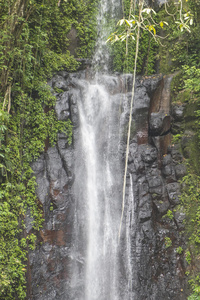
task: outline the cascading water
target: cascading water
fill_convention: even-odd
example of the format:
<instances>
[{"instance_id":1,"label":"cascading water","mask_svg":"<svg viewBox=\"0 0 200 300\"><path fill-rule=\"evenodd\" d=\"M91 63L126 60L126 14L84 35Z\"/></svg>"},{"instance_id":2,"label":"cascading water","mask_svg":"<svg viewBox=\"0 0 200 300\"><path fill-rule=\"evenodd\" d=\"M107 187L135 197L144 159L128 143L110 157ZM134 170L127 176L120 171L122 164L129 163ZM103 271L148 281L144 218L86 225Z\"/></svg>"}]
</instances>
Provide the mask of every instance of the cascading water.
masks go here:
<instances>
[{"instance_id":1,"label":"cascading water","mask_svg":"<svg viewBox=\"0 0 200 300\"><path fill-rule=\"evenodd\" d=\"M117 299L117 233L118 235L121 189L121 169L118 151L119 139L119 110L120 104L113 95L111 98L104 87L97 84L90 84L83 90L83 95L82 102L78 104L80 117L80 135L77 136L76 147L76 165L75 174L78 174L75 183L75 192L77 203L77 214L81 215L81 219L78 218L77 228L78 232L83 231L81 239L84 245L84 264L82 276L83 276L83 294L80 299L92 300L99 299Z\"/></svg>"},{"instance_id":2,"label":"cascading water","mask_svg":"<svg viewBox=\"0 0 200 300\"><path fill-rule=\"evenodd\" d=\"M78 101L77 105L79 113L79 129L75 137L74 142L76 151L75 160L75 174L74 193L76 200L76 207L75 242L72 256L75 255L76 266L73 266L72 274L74 290L72 299L81 300L109 300L129 299L120 297L119 253L118 252L118 235L120 223L122 195L123 173L122 158L119 151L120 147L121 133L120 124L122 100L122 96L109 94L109 82L117 81L117 78L106 75L100 75L99 69L104 72L108 72L109 57L105 42L109 34L108 29L108 25L105 20L112 20L120 4L113 1L106 0L102 0L100 4L98 23L98 33L97 48L93 60L93 69L98 71L91 81L79 80L79 85L81 93L81 101ZM77 295L77 287L79 287L79 292Z\"/></svg>"}]
</instances>

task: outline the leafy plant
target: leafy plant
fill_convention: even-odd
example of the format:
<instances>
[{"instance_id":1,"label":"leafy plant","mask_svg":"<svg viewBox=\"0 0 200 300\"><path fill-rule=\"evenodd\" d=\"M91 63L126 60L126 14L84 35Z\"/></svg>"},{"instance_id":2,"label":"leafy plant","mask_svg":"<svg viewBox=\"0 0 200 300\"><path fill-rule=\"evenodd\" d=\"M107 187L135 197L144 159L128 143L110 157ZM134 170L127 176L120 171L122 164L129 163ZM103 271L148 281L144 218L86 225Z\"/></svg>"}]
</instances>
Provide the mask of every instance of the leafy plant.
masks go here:
<instances>
[{"instance_id":1,"label":"leafy plant","mask_svg":"<svg viewBox=\"0 0 200 300\"><path fill-rule=\"evenodd\" d=\"M189 282L192 287L193 292L191 296L188 298L189 300L198 299L200 298L200 278L198 274L195 278L194 276L190 281L189 279Z\"/></svg>"},{"instance_id":2,"label":"leafy plant","mask_svg":"<svg viewBox=\"0 0 200 300\"><path fill-rule=\"evenodd\" d=\"M171 247L172 245L172 241L169 237L165 237L165 247L166 249Z\"/></svg>"},{"instance_id":3,"label":"leafy plant","mask_svg":"<svg viewBox=\"0 0 200 300\"><path fill-rule=\"evenodd\" d=\"M187 298L189 299L187 300L200 300L200 296L193 294Z\"/></svg>"},{"instance_id":4,"label":"leafy plant","mask_svg":"<svg viewBox=\"0 0 200 300\"><path fill-rule=\"evenodd\" d=\"M183 252L183 249L180 245L177 249L176 247L176 251L180 256Z\"/></svg>"},{"instance_id":5,"label":"leafy plant","mask_svg":"<svg viewBox=\"0 0 200 300\"><path fill-rule=\"evenodd\" d=\"M175 134L177 135L173 135L172 142L174 144L180 141L180 140L182 136L182 134Z\"/></svg>"},{"instance_id":6,"label":"leafy plant","mask_svg":"<svg viewBox=\"0 0 200 300\"><path fill-rule=\"evenodd\" d=\"M166 211L168 212L162 217L165 218L170 218L168 219L173 220L174 216L173 217L173 212L170 210Z\"/></svg>"}]
</instances>

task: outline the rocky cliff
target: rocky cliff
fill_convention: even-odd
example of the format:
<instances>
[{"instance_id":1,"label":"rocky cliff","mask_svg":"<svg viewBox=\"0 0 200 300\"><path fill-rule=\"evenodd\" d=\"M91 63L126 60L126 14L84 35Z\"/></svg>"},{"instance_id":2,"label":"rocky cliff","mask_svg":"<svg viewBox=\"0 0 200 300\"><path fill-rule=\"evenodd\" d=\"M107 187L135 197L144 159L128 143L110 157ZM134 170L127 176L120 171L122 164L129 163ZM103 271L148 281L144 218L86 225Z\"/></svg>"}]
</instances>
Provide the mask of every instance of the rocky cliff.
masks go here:
<instances>
[{"instance_id":1,"label":"rocky cliff","mask_svg":"<svg viewBox=\"0 0 200 300\"><path fill-rule=\"evenodd\" d=\"M127 279L127 274L125 252L129 251L131 255L131 272L132 276L130 290L131 299L138 300L161 300L186 299L185 263L182 251L176 251L184 247L185 241L182 234L184 227L183 223L184 213L178 209L174 215L169 212L179 204L180 187L178 180L186 174L182 156L175 146L171 144L171 123L172 119L170 103L170 86L171 76L164 77L160 75L155 77L137 78L135 99L128 166L127 187L125 209L119 247L120 281L122 285ZM74 243L73 228L76 216L75 202L73 192L73 186L76 175L74 165L75 142L69 145L65 134L59 133L56 147L48 148L32 166L37 179L37 193L38 199L42 205L45 222L39 235L36 250L29 252L28 289L28 299L39 300L62 300L83 299L77 289L81 290L82 284L81 279L73 289L71 269L74 259L71 249ZM74 127L74 142L78 135L80 123L77 104L82 96L80 80L91 80L88 70L75 73L59 72L49 83L52 88L62 89L62 93L57 93L57 102L55 108L59 120L71 119ZM100 76L101 83L110 94L126 98L128 104L131 97L132 75ZM122 166L124 165L126 140L126 131L129 113L127 104L121 106L121 113L123 117L120 148ZM82 245L83 251L78 263L81 274L84 263L84 245ZM121 290L120 299L126 299L126 291ZM172 114L179 115L179 109L175 109ZM31 222L27 216L27 225ZM129 243L127 243L127 236L129 236Z\"/></svg>"}]
</instances>

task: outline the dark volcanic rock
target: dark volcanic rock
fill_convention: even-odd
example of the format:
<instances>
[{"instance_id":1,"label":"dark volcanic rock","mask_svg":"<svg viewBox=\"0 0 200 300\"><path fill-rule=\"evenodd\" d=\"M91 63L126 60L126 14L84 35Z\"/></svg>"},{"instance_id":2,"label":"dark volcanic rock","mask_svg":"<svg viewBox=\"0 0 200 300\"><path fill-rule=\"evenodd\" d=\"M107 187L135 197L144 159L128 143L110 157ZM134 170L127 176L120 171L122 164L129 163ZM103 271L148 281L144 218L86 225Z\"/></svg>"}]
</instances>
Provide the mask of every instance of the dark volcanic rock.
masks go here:
<instances>
[{"instance_id":1,"label":"dark volcanic rock","mask_svg":"<svg viewBox=\"0 0 200 300\"><path fill-rule=\"evenodd\" d=\"M179 246L183 247L184 241L178 232L183 230L185 214L182 210L177 210L170 219L165 214L179 203L180 186L176 181L185 174L185 168L182 164L183 158L176 146L170 146L170 138L163 140L164 136L170 129L170 121L168 92L169 78L165 79L161 76L137 79L136 86L135 105L133 109L133 127L129 152L126 196L125 202L122 233L118 247L119 253L120 284L130 282L129 291L124 290L120 291L119 299L142 300L186 300L186 290L184 257L177 254L176 250ZM84 279L83 267L85 263L85 243L84 229L80 228L79 236L81 252L78 257L74 248L74 235L73 226L78 213L84 218L75 208L76 199L73 193L73 186L75 174L74 155L79 136L80 117L77 104L83 96L84 88L87 83L83 80L87 75L86 71L74 73L59 72L49 84L64 91L58 94L55 109L58 119L65 121L70 118L73 124L73 145L68 144L66 135L62 132L58 136L57 145L47 150L32 166L36 177L38 202L42 205L45 222L40 232L36 249L29 253L29 280L28 291L29 299L36 300L79 300L84 298L83 289ZM113 96L116 102L125 99L121 106L121 118L120 147L121 159L124 163L127 131L132 84L132 75L110 76L105 75L100 78L102 83ZM75 262L81 276L76 279L78 288L70 294L70 281L74 280L71 270ZM182 119L181 107L173 107L173 117L178 120ZM25 221L28 226L28 231L32 230L31 219L27 213ZM84 192L84 185L81 181L79 185L80 193ZM113 186L110 192L118 194L118 190ZM127 268L131 268L131 279L127 275ZM130 255L128 265L125 256L128 251ZM111 148L110 156L119 150ZM170 238L171 244L168 248L165 242ZM106 133L99 130L99 138ZM98 104L96 110L97 115L99 111ZM114 300L109 298L97 300ZM112 203L111 211L116 204ZM113 111L117 108L113 104ZM156 110L160 106L162 111ZM88 223L85 219L83 224ZM77 167L76 172L80 172Z\"/></svg>"},{"instance_id":2,"label":"dark volcanic rock","mask_svg":"<svg viewBox=\"0 0 200 300\"><path fill-rule=\"evenodd\" d=\"M177 255L176 250L179 246L183 247L185 240L178 234L184 227L183 223L184 215L183 211L178 211L168 218L168 209L172 212L174 207L180 203L180 186L177 180L185 175L185 167L182 163L183 159L178 147L174 146L170 146L169 132L171 128L171 121L169 101L166 97L170 97L169 91L163 93L162 88L169 88L170 77L166 79L169 81L156 89L156 97L152 95L153 102L149 108L146 99L145 93L143 91L144 101L139 104L144 105L144 111L139 105L136 109L140 115L140 108L143 115L142 120L137 127L137 131L142 131L147 118L149 118L148 125L148 138L140 145L134 145L130 152L131 157L128 171L132 173L133 185L135 188L134 197L137 208L134 214L135 225L134 229L136 233L132 237L131 250L137 258L133 259L133 282L135 291L133 299L144 300L159 300L186 299L186 294L180 291L185 291L186 285L184 264L184 258ZM176 109L177 119L181 119L182 114ZM152 111L147 117L145 110L147 107ZM167 245L168 239L172 242Z\"/></svg>"},{"instance_id":3,"label":"dark volcanic rock","mask_svg":"<svg viewBox=\"0 0 200 300\"><path fill-rule=\"evenodd\" d=\"M67 91L69 89L68 84L65 79L61 76L59 75L55 75L57 76L54 76L52 80L52 84L53 88L57 88L63 90L63 91Z\"/></svg>"},{"instance_id":4,"label":"dark volcanic rock","mask_svg":"<svg viewBox=\"0 0 200 300\"><path fill-rule=\"evenodd\" d=\"M57 115L58 120L66 120L68 119L70 115L69 106L69 92L65 92L61 94L58 99L55 106L55 110Z\"/></svg>"},{"instance_id":5,"label":"dark volcanic rock","mask_svg":"<svg viewBox=\"0 0 200 300\"><path fill-rule=\"evenodd\" d=\"M186 166L184 164L180 164L175 166L175 171L177 179L179 179L185 176L186 174Z\"/></svg>"},{"instance_id":6,"label":"dark volcanic rock","mask_svg":"<svg viewBox=\"0 0 200 300\"><path fill-rule=\"evenodd\" d=\"M175 121L178 122L183 120L184 112L184 106L182 105L173 105L172 108L172 115Z\"/></svg>"},{"instance_id":7,"label":"dark volcanic rock","mask_svg":"<svg viewBox=\"0 0 200 300\"><path fill-rule=\"evenodd\" d=\"M186 216L184 210L182 209L180 209L176 211L175 214L175 218L177 225L179 229L184 229L184 221Z\"/></svg>"},{"instance_id":8,"label":"dark volcanic rock","mask_svg":"<svg viewBox=\"0 0 200 300\"><path fill-rule=\"evenodd\" d=\"M149 124L150 135L155 136L159 135L163 135L167 133L170 129L171 125L171 120L170 115L168 115L164 113L159 112L157 113L151 113L150 117Z\"/></svg>"},{"instance_id":9,"label":"dark volcanic rock","mask_svg":"<svg viewBox=\"0 0 200 300\"><path fill-rule=\"evenodd\" d=\"M170 183L166 186L168 194L169 200L170 201L172 205L178 205L180 202L179 198L180 192L180 187L179 183L175 182L174 183Z\"/></svg>"},{"instance_id":10,"label":"dark volcanic rock","mask_svg":"<svg viewBox=\"0 0 200 300\"><path fill-rule=\"evenodd\" d=\"M153 162L157 159L157 151L155 147L148 145L142 145L141 148L141 157L143 161L149 164Z\"/></svg>"},{"instance_id":11,"label":"dark volcanic rock","mask_svg":"<svg viewBox=\"0 0 200 300\"><path fill-rule=\"evenodd\" d=\"M168 150L171 154L172 158L175 163L181 163L183 161L183 157L181 153L180 152L179 146L178 145L176 146L177 145L173 145L169 147Z\"/></svg>"},{"instance_id":12,"label":"dark volcanic rock","mask_svg":"<svg viewBox=\"0 0 200 300\"><path fill-rule=\"evenodd\" d=\"M159 213L162 215L166 213L170 206L170 205L169 201L155 200L153 202L155 205Z\"/></svg>"}]
</instances>

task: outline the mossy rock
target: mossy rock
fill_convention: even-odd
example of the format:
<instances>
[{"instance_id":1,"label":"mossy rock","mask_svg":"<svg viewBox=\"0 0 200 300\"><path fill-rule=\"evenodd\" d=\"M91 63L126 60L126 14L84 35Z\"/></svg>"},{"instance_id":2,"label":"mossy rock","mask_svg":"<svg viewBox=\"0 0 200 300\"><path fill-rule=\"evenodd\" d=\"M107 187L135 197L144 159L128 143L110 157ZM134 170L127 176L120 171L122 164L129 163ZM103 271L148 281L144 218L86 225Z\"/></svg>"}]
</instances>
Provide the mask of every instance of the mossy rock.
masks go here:
<instances>
[{"instance_id":1,"label":"mossy rock","mask_svg":"<svg viewBox=\"0 0 200 300\"><path fill-rule=\"evenodd\" d=\"M196 112L198 110L200 110L200 104L199 104L195 102L194 103L190 103L187 105L186 106L184 110L184 116L185 122L190 122L191 123L187 125L187 123L186 123L186 127L191 128L192 123L193 125L195 124L195 120L198 118ZM195 127L196 129L196 126Z\"/></svg>"},{"instance_id":2,"label":"mossy rock","mask_svg":"<svg viewBox=\"0 0 200 300\"><path fill-rule=\"evenodd\" d=\"M177 96L174 100L174 102L178 104L182 104L188 102L189 102L190 96L190 92L187 90L183 90L179 92Z\"/></svg>"},{"instance_id":3,"label":"mossy rock","mask_svg":"<svg viewBox=\"0 0 200 300\"><path fill-rule=\"evenodd\" d=\"M171 82L171 99L172 103L175 103L180 104L184 103L188 100L189 100L188 98L182 89L183 89L183 74L182 72L178 72L173 78Z\"/></svg>"},{"instance_id":4,"label":"mossy rock","mask_svg":"<svg viewBox=\"0 0 200 300\"><path fill-rule=\"evenodd\" d=\"M195 171L196 174L200 175L200 171L199 167L200 163L200 150L198 141L198 137L197 135L194 131L190 130L186 130L183 135L181 140L181 144L182 152L184 157L189 160L190 165L192 166Z\"/></svg>"}]
</instances>

